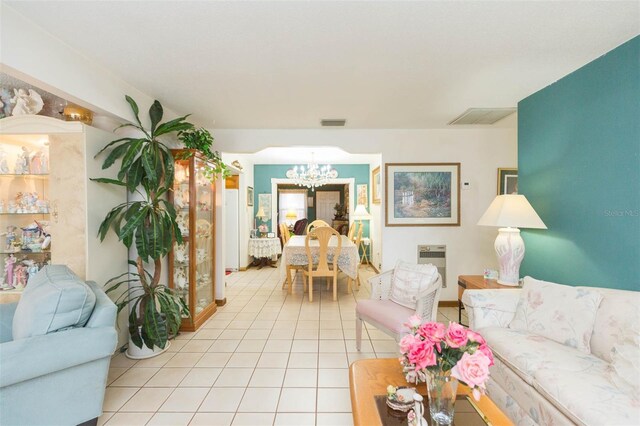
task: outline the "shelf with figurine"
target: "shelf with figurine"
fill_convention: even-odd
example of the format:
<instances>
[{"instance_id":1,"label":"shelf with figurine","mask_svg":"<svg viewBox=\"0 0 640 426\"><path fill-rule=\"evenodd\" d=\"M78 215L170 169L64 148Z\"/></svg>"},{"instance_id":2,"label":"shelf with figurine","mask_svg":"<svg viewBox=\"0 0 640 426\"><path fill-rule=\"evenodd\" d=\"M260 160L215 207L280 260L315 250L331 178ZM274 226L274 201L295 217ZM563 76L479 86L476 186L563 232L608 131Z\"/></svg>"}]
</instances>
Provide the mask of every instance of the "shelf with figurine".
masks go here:
<instances>
[{"instance_id":1,"label":"shelf with figurine","mask_svg":"<svg viewBox=\"0 0 640 426\"><path fill-rule=\"evenodd\" d=\"M213 183L206 177L204 160L196 156L183 155L186 151L176 150L172 153L176 159L174 164L175 174L173 187L169 197L176 210L176 221L183 237L184 244L175 246L169 255L170 273L170 286L183 296L189 307L192 317L183 319L182 330L193 331L202 325L216 310L214 294L214 233L215 213L214 209L215 191Z\"/></svg>"}]
</instances>

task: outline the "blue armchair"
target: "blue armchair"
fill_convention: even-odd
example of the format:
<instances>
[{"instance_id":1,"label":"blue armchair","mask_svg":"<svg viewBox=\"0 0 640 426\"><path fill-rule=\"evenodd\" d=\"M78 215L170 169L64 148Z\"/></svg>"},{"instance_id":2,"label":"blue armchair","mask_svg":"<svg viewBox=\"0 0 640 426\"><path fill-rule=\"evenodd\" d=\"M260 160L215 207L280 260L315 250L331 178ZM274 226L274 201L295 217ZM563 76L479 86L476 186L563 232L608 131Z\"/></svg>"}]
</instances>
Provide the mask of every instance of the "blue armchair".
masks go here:
<instances>
[{"instance_id":1,"label":"blue armchair","mask_svg":"<svg viewBox=\"0 0 640 426\"><path fill-rule=\"evenodd\" d=\"M110 360L117 344L117 336L115 328L116 307L99 286L92 282L87 282L97 299L88 321L84 327L66 329L52 333L14 340L12 334L12 324L17 304L0 304L0 425L76 425L84 423L95 423L101 414Z\"/></svg>"}]
</instances>

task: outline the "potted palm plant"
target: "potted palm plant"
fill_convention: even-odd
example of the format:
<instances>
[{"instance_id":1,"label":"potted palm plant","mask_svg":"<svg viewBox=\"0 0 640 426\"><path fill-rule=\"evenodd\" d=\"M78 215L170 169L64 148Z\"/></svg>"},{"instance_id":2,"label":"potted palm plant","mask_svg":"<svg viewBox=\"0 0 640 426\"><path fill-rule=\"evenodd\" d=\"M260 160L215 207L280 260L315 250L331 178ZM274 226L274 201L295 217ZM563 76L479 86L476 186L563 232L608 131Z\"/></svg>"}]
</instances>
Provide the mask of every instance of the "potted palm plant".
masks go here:
<instances>
[{"instance_id":1,"label":"potted palm plant","mask_svg":"<svg viewBox=\"0 0 640 426\"><path fill-rule=\"evenodd\" d=\"M171 190L174 177L174 159L168 147L157 138L194 128L186 120L188 115L162 123L163 107L157 100L149 108L150 128L146 130L140 121L138 104L130 97L125 96L134 114L136 122L126 124L120 127L132 127L140 131L140 136L119 138L106 145L97 155L106 155L102 168L107 169L120 160L117 179L97 178L92 180L102 183L123 186L132 194L131 200L116 206L107 214L99 228L99 238L103 240L111 228L127 248L135 247L137 258L128 262L135 267L135 272L126 271L107 282L107 292L111 293L124 286L124 291L115 301L119 312L129 306L129 324L130 342L127 355L133 358L143 358L155 355L167 349L169 339L177 334L183 316L189 314L186 304L174 291L164 284L160 283L162 260L170 251L174 243L183 244L182 236L176 220L176 211L166 198L167 192Z\"/></svg>"}]
</instances>

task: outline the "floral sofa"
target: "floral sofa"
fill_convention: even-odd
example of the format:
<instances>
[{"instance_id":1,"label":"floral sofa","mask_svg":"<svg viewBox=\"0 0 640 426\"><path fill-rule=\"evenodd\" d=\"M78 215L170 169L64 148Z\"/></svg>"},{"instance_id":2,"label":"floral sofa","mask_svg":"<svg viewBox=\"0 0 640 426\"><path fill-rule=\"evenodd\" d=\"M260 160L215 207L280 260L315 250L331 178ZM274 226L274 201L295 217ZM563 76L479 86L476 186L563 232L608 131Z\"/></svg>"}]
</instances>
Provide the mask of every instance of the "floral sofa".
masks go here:
<instances>
[{"instance_id":1,"label":"floral sofa","mask_svg":"<svg viewBox=\"0 0 640 426\"><path fill-rule=\"evenodd\" d=\"M495 365L491 367L491 376L486 392L517 425L640 425L640 292L584 287L573 287L541 281L526 276L522 289L478 290L466 290L461 298L469 317L470 328L482 334L494 352Z\"/></svg>"}]
</instances>

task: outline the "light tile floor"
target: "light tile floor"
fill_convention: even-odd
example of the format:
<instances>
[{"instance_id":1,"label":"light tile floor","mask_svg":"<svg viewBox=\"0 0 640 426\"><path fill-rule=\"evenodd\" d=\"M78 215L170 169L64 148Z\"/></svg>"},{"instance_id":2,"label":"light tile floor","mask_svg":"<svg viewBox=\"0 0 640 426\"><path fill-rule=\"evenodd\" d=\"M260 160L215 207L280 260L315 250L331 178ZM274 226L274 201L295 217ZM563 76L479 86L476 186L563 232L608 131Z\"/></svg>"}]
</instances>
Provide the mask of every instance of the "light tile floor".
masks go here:
<instances>
[{"instance_id":1,"label":"light tile floor","mask_svg":"<svg viewBox=\"0 0 640 426\"><path fill-rule=\"evenodd\" d=\"M361 353L355 349L355 305L357 299L370 297L365 279L375 273L365 265L361 269L362 287L351 294L346 294L346 278L342 277L339 284L339 300L335 302L324 284L314 286L314 303L303 297L301 273L297 276L293 296L282 290L277 269L269 268L235 273L227 276L227 303L196 333L180 333L167 352L154 358L135 362L120 354L112 359L100 425L114 426L161 425L253 425L352 425L347 366L356 359L397 357L397 345L389 336L365 324ZM438 321L457 321L457 308L441 308L438 312Z\"/></svg>"}]
</instances>

